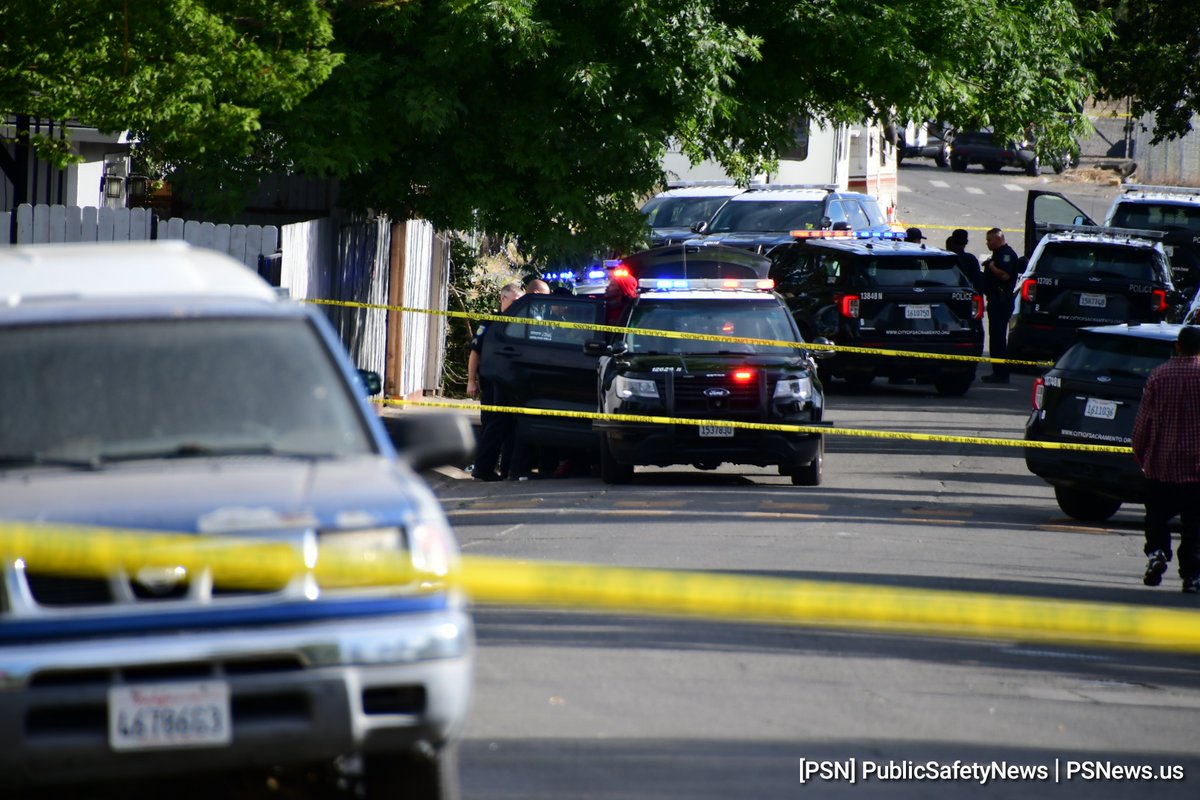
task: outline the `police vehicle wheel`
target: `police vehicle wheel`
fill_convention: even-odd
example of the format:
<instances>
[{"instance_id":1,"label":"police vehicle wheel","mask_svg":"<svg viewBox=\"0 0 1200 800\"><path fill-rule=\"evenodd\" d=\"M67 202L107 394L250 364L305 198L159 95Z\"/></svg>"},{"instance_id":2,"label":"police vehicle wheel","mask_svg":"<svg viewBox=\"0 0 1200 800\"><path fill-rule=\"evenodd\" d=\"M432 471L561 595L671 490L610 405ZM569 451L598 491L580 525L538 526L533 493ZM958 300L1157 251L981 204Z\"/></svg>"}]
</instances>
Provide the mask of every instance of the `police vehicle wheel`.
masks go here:
<instances>
[{"instance_id":1,"label":"police vehicle wheel","mask_svg":"<svg viewBox=\"0 0 1200 800\"><path fill-rule=\"evenodd\" d=\"M604 483L616 485L630 483L633 477L634 469L633 465L620 464L613 457L606 436L601 436L600 467L601 477Z\"/></svg>"},{"instance_id":2,"label":"police vehicle wheel","mask_svg":"<svg viewBox=\"0 0 1200 800\"><path fill-rule=\"evenodd\" d=\"M967 170L968 162L964 159L952 157L951 155L950 164L952 170L958 172L964 172Z\"/></svg>"},{"instance_id":3,"label":"police vehicle wheel","mask_svg":"<svg viewBox=\"0 0 1200 800\"><path fill-rule=\"evenodd\" d=\"M366 800L379 800L401 797L423 800L459 800L460 794L458 775L457 746L448 744L437 750L429 748L404 752L377 753L366 756L363 761L362 789Z\"/></svg>"},{"instance_id":4,"label":"police vehicle wheel","mask_svg":"<svg viewBox=\"0 0 1200 800\"><path fill-rule=\"evenodd\" d=\"M1116 499L1085 490L1066 487L1056 486L1055 491L1056 500L1061 510L1069 516L1080 521L1095 522L1101 522L1109 519L1118 511L1122 504L1121 500Z\"/></svg>"},{"instance_id":5,"label":"police vehicle wheel","mask_svg":"<svg viewBox=\"0 0 1200 800\"><path fill-rule=\"evenodd\" d=\"M816 457L808 464L801 466L793 471L791 475L791 481L793 485L802 486L815 486L820 485L822 477L824 449L824 441L822 437L819 445Z\"/></svg>"},{"instance_id":6,"label":"police vehicle wheel","mask_svg":"<svg viewBox=\"0 0 1200 800\"><path fill-rule=\"evenodd\" d=\"M966 394L973 382L974 377L973 373L940 375L934 380L934 386L939 396L961 396Z\"/></svg>"}]
</instances>

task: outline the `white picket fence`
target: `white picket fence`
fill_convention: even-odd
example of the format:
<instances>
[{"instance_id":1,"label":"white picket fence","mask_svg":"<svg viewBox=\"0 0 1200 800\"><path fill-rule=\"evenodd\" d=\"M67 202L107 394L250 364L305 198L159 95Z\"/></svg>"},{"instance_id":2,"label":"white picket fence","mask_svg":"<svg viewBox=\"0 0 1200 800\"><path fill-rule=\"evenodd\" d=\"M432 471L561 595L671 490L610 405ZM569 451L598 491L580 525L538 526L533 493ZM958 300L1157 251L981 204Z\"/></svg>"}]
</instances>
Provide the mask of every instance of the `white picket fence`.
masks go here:
<instances>
[{"instance_id":1,"label":"white picket fence","mask_svg":"<svg viewBox=\"0 0 1200 800\"><path fill-rule=\"evenodd\" d=\"M0 248L15 244L30 244L181 239L195 245L227 253L254 269L258 269L259 255L277 252L279 245L279 228L274 226L216 224L175 218L157 222L152 211L144 208L118 209L35 204L22 204L13 212L0 212ZM13 216L17 225L13 231Z\"/></svg>"}]
</instances>

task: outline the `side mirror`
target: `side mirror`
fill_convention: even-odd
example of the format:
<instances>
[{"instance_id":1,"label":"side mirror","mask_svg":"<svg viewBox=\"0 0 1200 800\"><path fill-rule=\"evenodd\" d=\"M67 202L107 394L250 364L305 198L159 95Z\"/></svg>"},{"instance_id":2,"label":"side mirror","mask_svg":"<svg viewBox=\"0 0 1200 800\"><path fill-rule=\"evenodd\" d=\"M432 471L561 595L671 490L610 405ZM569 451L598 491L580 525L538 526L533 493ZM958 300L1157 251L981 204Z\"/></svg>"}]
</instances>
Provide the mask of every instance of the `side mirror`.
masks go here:
<instances>
[{"instance_id":1,"label":"side mirror","mask_svg":"<svg viewBox=\"0 0 1200 800\"><path fill-rule=\"evenodd\" d=\"M851 229L851 227L849 223L845 221L840 221L832 224L832 230L837 231L847 231Z\"/></svg>"},{"instance_id":2,"label":"side mirror","mask_svg":"<svg viewBox=\"0 0 1200 800\"><path fill-rule=\"evenodd\" d=\"M416 470L424 470L447 465L465 466L470 461L475 449L475 437L469 418L464 414L452 413L412 412L402 416L385 416L381 418L390 439L401 457Z\"/></svg>"},{"instance_id":3,"label":"side mirror","mask_svg":"<svg viewBox=\"0 0 1200 800\"><path fill-rule=\"evenodd\" d=\"M694 233L701 234L706 234L708 231L708 222L701 220L693 223L690 228Z\"/></svg>"},{"instance_id":4,"label":"side mirror","mask_svg":"<svg viewBox=\"0 0 1200 800\"><path fill-rule=\"evenodd\" d=\"M833 356L836 351L822 348L809 351L810 355L814 358L819 360L828 358ZM811 343L825 346L832 346L834 343L826 337L821 336L815 338Z\"/></svg>"},{"instance_id":5,"label":"side mirror","mask_svg":"<svg viewBox=\"0 0 1200 800\"><path fill-rule=\"evenodd\" d=\"M373 396L382 393L382 383L380 375L376 372L368 370L359 369L357 371L360 382L367 396Z\"/></svg>"},{"instance_id":6,"label":"side mirror","mask_svg":"<svg viewBox=\"0 0 1200 800\"><path fill-rule=\"evenodd\" d=\"M1087 225L1087 218L1082 215L1077 215L1073 220L1073 225Z\"/></svg>"},{"instance_id":7,"label":"side mirror","mask_svg":"<svg viewBox=\"0 0 1200 800\"><path fill-rule=\"evenodd\" d=\"M626 343L621 341L610 344L600 340L591 340L583 344L583 350L584 354L592 357L613 356L622 355L628 351L628 347Z\"/></svg>"}]
</instances>

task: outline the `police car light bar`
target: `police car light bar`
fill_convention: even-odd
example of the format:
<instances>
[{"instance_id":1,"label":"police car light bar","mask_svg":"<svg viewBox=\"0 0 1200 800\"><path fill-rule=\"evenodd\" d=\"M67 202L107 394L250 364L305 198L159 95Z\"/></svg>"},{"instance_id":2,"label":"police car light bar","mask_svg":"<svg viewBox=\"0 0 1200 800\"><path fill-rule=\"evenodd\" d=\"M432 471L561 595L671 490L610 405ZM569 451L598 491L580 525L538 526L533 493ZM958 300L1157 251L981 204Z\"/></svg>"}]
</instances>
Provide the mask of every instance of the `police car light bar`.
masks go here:
<instances>
[{"instance_id":1,"label":"police car light bar","mask_svg":"<svg viewBox=\"0 0 1200 800\"><path fill-rule=\"evenodd\" d=\"M730 279L726 278L692 279L647 278L638 281L639 289L662 290L681 290L724 289L734 290L743 289L752 289L764 291L774 290L775 283L773 279Z\"/></svg>"},{"instance_id":2,"label":"police car light bar","mask_svg":"<svg viewBox=\"0 0 1200 800\"><path fill-rule=\"evenodd\" d=\"M904 232L890 231L884 232L837 230L791 230L790 235L797 239L818 238L843 238L866 239L897 240L903 240L905 236Z\"/></svg>"},{"instance_id":3,"label":"police car light bar","mask_svg":"<svg viewBox=\"0 0 1200 800\"><path fill-rule=\"evenodd\" d=\"M1049 223L1046 227L1049 233L1073 233L1108 236L1115 238L1132 238L1156 240L1162 239L1167 235L1164 231L1103 226L1076 225L1059 223Z\"/></svg>"},{"instance_id":4,"label":"police car light bar","mask_svg":"<svg viewBox=\"0 0 1200 800\"><path fill-rule=\"evenodd\" d=\"M586 277L589 280L604 280L607 276L607 272L602 269L592 269L587 272Z\"/></svg>"}]
</instances>

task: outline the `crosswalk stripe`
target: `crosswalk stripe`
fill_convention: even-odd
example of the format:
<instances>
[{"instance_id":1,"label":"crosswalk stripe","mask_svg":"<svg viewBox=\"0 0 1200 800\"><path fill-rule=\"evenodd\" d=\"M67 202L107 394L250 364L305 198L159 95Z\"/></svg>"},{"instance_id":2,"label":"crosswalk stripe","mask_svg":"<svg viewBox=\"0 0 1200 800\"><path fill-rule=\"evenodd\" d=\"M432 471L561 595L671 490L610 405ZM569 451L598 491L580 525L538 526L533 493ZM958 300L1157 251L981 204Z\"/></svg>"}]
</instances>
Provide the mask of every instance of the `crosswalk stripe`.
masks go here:
<instances>
[{"instance_id":1,"label":"crosswalk stripe","mask_svg":"<svg viewBox=\"0 0 1200 800\"><path fill-rule=\"evenodd\" d=\"M930 180L929 182L931 186L938 188L949 188L949 184L947 182L940 180Z\"/></svg>"},{"instance_id":2,"label":"crosswalk stripe","mask_svg":"<svg viewBox=\"0 0 1200 800\"><path fill-rule=\"evenodd\" d=\"M984 190L977 187L965 187L965 191L970 194L981 195L985 194Z\"/></svg>"},{"instance_id":3,"label":"crosswalk stripe","mask_svg":"<svg viewBox=\"0 0 1200 800\"><path fill-rule=\"evenodd\" d=\"M1010 191L1019 192L1025 191L1025 188L1020 185L1011 183L1005 183L1003 185L1005 189Z\"/></svg>"}]
</instances>

